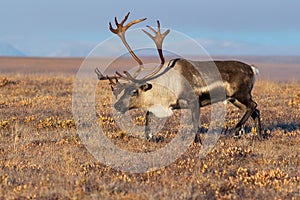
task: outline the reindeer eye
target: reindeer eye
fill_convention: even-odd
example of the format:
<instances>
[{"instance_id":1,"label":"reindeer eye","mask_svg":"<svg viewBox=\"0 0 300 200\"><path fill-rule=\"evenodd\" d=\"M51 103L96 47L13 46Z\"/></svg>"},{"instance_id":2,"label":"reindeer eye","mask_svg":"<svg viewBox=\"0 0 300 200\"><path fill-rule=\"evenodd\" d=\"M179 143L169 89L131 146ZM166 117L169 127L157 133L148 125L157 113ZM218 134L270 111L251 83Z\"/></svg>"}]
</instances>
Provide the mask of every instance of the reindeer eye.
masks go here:
<instances>
[{"instance_id":1,"label":"reindeer eye","mask_svg":"<svg viewBox=\"0 0 300 200\"><path fill-rule=\"evenodd\" d=\"M138 94L138 90L134 90L131 92L131 96L137 96Z\"/></svg>"}]
</instances>

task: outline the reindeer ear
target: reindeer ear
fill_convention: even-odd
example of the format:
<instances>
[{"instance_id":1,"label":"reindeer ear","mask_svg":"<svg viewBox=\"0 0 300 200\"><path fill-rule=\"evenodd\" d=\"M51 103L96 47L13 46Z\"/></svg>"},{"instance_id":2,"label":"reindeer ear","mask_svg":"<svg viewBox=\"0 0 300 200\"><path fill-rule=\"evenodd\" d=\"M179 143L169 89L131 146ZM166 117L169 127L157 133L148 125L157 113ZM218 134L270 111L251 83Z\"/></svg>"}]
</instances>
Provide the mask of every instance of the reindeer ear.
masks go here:
<instances>
[{"instance_id":1,"label":"reindeer ear","mask_svg":"<svg viewBox=\"0 0 300 200\"><path fill-rule=\"evenodd\" d=\"M152 84L148 83L146 83L142 85L141 84L140 89L143 91L147 91L151 89L152 88Z\"/></svg>"}]
</instances>

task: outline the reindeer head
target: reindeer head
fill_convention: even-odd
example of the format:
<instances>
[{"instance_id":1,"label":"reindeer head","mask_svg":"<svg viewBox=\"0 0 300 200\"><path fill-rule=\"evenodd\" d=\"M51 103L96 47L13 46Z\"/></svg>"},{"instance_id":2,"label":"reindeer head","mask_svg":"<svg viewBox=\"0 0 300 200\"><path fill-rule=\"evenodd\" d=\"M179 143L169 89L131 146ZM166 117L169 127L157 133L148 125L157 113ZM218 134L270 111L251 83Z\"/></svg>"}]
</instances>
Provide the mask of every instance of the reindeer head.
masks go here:
<instances>
[{"instance_id":1,"label":"reindeer head","mask_svg":"<svg viewBox=\"0 0 300 200\"><path fill-rule=\"evenodd\" d=\"M136 83L128 86L123 90L123 93L117 101L114 106L117 111L124 113L129 110L137 108L141 108L145 106L143 101L146 95L145 93L150 90L152 89L152 84L148 83L140 84Z\"/></svg>"},{"instance_id":2,"label":"reindeer head","mask_svg":"<svg viewBox=\"0 0 300 200\"><path fill-rule=\"evenodd\" d=\"M125 113L127 110L144 107L143 103L144 103L143 99L145 98L147 92L152 89L152 84L147 81L154 79L161 70L165 62L163 55L162 46L163 41L166 36L171 30L167 30L162 34L160 30L160 22L157 20L158 28L157 32L153 27L147 26L150 30L154 32L154 36L144 30L142 31L146 34L155 42L159 56L161 61L160 65L153 68L151 72L142 78L137 80L137 78L143 70L146 70L143 65L143 62L138 58L129 45L126 40L125 35L126 30L131 26L140 22L146 20L146 18L135 20L130 22L126 25L124 25L130 13L128 13L120 24L115 16L116 29L113 28L111 23L109 23L109 28L111 32L118 35L125 46L133 58L135 59L139 66L137 70L131 75L128 71L124 71L122 74L118 72L113 76L104 76L98 68L94 71L97 75L99 80L109 80L112 91L117 100L114 106L116 110Z\"/></svg>"}]
</instances>

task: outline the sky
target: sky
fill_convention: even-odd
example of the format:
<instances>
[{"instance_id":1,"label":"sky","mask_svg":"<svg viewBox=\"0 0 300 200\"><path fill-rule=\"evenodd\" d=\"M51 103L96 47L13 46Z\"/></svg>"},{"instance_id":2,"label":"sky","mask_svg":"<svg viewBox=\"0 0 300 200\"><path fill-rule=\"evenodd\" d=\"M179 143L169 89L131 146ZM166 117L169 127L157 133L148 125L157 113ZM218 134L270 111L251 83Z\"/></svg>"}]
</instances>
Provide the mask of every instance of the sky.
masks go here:
<instances>
[{"instance_id":1,"label":"sky","mask_svg":"<svg viewBox=\"0 0 300 200\"><path fill-rule=\"evenodd\" d=\"M122 19L127 12L131 11L130 20L147 17L147 22L135 26L137 27L154 26L157 19L161 21L163 27L183 33L199 42L211 55L300 55L300 1L296 0L253 0L249 1L233 0L211 0L207 1L195 0L176 1L162 0L143 1L139 0L122 1L114 0L92 0L82 1L60 0L0 0L0 48L4 45L15 48L27 56L59 57L76 56L85 56L98 44L111 37L112 33L108 29L108 22L113 21L115 16Z\"/></svg>"}]
</instances>

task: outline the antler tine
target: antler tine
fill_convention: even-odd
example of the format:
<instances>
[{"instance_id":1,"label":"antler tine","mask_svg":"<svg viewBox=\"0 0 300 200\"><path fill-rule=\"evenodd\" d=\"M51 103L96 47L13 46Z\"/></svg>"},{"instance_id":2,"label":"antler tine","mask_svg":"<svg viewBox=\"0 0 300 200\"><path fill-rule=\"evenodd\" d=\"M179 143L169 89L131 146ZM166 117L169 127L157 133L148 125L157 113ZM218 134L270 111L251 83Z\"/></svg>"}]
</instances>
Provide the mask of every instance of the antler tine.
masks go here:
<instances>
[{"instance_id":1,"label":"antler tine","mask_svg":"<svg viewBox=\"0 0 300 200\"><path fill-rule=\"evenodd\" d=\"M127 20L130 14L130 13L129 11L121 22L120 24L123 25Z\"/></svg>"},{"instance_id":2,"label":"antler tine","mask_svg":"<svg viewBox=\"0 0 300 200\"><path fill-rule=\"evenodd\" d=\"M137 82L137 78L136 80L132 75L131 77L131 74L127 71L122 72L127 76L128 80L131 80L133 82Z\"/></svg>"},{"instance_id":3,"label":"antler tine","mask_svg":"<svg viewBox=\"0 0 300 200\"><path fill-rule=\"evenodd\" d=\"M130 22L124 27L125 29L125 31L130 27L133 25L143 21L147 19L148 18L141 18L143 19L138 19Z\"/></svg>"},{"instance_id":4,"label":"antler tine","mask_svg":"<svg viewBox=\"0 0 300 200\"><path fill-rule=\"evenodd\" d=\"M99 80L106 80L107 78L107 77L103 75L101 71L97 68L95 69L95 73L96 73Z\"/></svg>"},{"instance_id":5,"label":"antler tine","mask_svg":"<svg viewBox=\"0 0 300 200\"><path fill-rule=\"evenodd\" d=\"M110 83L108 83L112 86L111 87L113 91L113 85L114 87L117 83L118 82L114 82L113 80L114 79L108 76L107 77L107 81L108 79Z\"/></svg>"},{"instance_id":6,"label":"antler tine","mask_svg":"<svg viewBox=\"0 0 300 200\"><path fill-rule=\"evenodd\" d=\"M104 76L101 71L97 68L96 67L95 72L97 75L99 80L109 80L110 83L109 83L111 86L113 91L113 86L116 86L118 83L119 85L119 83L118 79L122 77L122 76L119 75L121 74L117 74L117 76L107 76L109 75Z\"/></svg>"},{"instance_id":7,"label":"antler tine","mask_svg":"<svg viewBox=\"0 0 300 200\"><path fill-rule=\"evenodd\" d=\"M124 75L120 73L117 71L116 70L116 74L122 78L126 80L129 80L133 82L139 82L139 80L134 78L135 77L131 76L131 74L127 71L123 71Z\"/></svg>"},{"instance_id":8,"label":"antler tine","mask_svg":"<svg viewBox=\"0 0 300 200\"><path fill-rule=\"evenodd\" d=\"M115 73L119 76L125 79L128 79L126 77L117 71Z\"/></svg>"}]
</instances>

